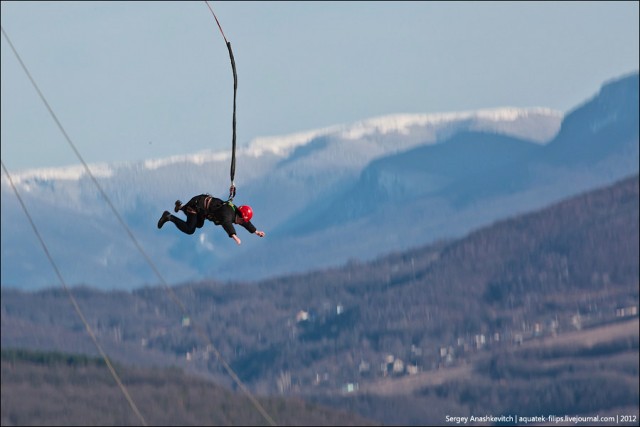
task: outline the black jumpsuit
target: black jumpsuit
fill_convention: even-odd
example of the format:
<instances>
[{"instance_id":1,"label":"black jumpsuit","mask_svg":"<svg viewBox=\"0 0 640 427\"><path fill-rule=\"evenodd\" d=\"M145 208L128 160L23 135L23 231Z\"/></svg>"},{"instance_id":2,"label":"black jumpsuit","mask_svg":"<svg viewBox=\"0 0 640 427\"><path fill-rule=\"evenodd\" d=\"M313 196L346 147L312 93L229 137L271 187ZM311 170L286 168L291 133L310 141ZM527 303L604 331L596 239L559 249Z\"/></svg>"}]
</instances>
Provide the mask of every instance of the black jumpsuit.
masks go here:
<instances>
[{"instance_id":1,"label":"black jumpsuit","mask_svg":"<svg viewBox=\"0 0 640 427\"><path fill-rule=\"evenodd\" d=\"M194 197L180 209L186 214L186 221L170 214L169 221L173 222L180 231L187 234L193 234L197 228L201 228L204 224L205 219L212 221L216 225L221 225L230 238L237 233L234 226L234 221L236 214L236 208L233 204L211 196L207 194L203 194ZM239 224L252 234L256 232L256 228L251 222L247 221Z\"/></svg>"}]
</instances>

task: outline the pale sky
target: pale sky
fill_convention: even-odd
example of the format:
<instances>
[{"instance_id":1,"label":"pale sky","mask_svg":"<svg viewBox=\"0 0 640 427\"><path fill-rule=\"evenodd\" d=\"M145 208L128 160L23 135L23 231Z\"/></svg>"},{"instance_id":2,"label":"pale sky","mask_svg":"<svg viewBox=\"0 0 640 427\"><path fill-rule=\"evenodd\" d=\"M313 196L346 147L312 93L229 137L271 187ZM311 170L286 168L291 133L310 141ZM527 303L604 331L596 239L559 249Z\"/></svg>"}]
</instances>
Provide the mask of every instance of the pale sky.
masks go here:
<instances>
[{"instance_id":1,"label":"pale sky","mask_svg":"<svg viewBox=\"0 0 640 427\"><path fill-rule=\"evenodd\" d=\"M235 55L238 76L237 139L239 147L258 137L284 135L391 114L452 112L501 107L545 107L567 112L594 95L603 83L639 69L639 2L268 2L210 2ZM225 43L205 2L54 2L2 1L1 24L75 145L88 162L125 162L212 150L230 150L234 79ZM25 75L4 36L1 42L1 156L9 170L75 164L79 163Z\"/></svg>"}]
</instances>

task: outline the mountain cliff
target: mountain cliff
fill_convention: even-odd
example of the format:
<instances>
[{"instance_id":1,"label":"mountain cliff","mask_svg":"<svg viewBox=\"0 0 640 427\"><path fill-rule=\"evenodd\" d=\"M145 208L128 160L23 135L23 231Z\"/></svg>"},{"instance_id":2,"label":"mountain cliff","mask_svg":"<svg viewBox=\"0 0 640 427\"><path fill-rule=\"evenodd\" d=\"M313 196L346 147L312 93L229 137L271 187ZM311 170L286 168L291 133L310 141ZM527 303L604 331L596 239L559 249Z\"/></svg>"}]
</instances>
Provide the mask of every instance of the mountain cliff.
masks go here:
<instances>
[{"instance_id":1,"label":"mountain cliff","mask_svg":"<svg viewBox=\"0 0 640 427\"><path fill-rule=\"evenodd\" d=\"M224 199L228 186L229 154L205 152L165 159L152 159L138 164L89 165L101 186L168 283L204 279L258 279L342 264L350 260L366 261L383 254L461 235L480 226L616 180L638 170L638 73L605 84L598 94L565 116L546 109L503 109L424 115L396 115L282 137L261 138L238 150L235 203L252 205L255 225L268 233L264 240L241 234L243 245L237 246L220 230L209 223L192 236L183 235L170 224L158 231L155 225L162 211L171 208L175 199L187 200L193 195L208 192ZM160 281L140 255L81 166L61 169L22 171L12 176L67 283L129 289ZM2 179L2 286L35 289L58 283L18 203L5 175Z\"/></svg>"}]
</instances>

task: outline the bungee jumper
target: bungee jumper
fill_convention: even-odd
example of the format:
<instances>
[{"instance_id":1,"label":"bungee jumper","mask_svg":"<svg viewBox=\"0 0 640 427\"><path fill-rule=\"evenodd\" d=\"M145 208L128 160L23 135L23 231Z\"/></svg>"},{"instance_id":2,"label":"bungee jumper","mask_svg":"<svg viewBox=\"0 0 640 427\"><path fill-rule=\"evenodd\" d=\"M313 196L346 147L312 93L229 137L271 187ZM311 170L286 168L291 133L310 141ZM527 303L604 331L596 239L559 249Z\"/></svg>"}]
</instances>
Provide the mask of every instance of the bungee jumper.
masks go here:
<instances>
[{"instance_id":1,"label":"bungee jumper","mask_svg":"<svg viewBox=\"0 0 640 427\"><path fill-rule=\"evenodd\" d=\"M253 211L250 206L244 205L236 207L230 200L225 201L207 194L202 194L194 197L187 203L183 205L179 199L175 203L174 212L183 211L186 215L186 221L172 214L168 211L164 211L157 225L159 229L168 221L173 222L179 230L186 234L192 235L197 228L203 227L205 219L211 221L216 225L222 226L230 238L234 239L237 244L241 245L241 239L237 236L234 224L240 225L250 233L263 238L265 235L264 231L257 230L251 222L253 215Z\"/></svg>"},{"instance_id":2,"label":"bungee jumper","mask_svg":"<svg viewBox=\"0 0 640 427\"><path fill-rule=\"evenodd\" d=\"M216 21L228 49L232 67L234 82L233 115L232 130L232 149L230 175L231 181L228 200L226 202L209 194L203 194L195 196L187 203L183 205L179 199L175 203L174 212L183 211L186 215L186 221L179 218L168 211L164 211L157 225L159 229L168 221L173 222L179 230L186 234L192 235L197 228L203 227L205 219L211 221L216 225L221 225L228 235L240 246L241 242L236 233L234 224L240 225L250 233L265 237L264 231L259 231L251 222L253 211L251 207L247 205L236 207L232 202L237 190L234 185L235 167L236 132L236 111L237 77L235 62L232 49L215 14L207 2L205 1Z\"/></svg>"}]
</instances>

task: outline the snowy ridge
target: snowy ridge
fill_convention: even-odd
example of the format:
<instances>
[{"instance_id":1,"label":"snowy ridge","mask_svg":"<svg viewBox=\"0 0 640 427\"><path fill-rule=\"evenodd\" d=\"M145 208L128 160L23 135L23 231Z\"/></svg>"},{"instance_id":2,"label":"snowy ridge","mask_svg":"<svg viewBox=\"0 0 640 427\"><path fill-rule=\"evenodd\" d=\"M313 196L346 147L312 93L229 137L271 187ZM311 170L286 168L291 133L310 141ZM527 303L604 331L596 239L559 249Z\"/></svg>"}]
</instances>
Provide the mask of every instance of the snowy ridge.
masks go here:
<instances>
[{"instance_id":1,"label":"snowy ridge","mask_svg":"<svg viewBox=\"0 0 640 427\"><path fill-rule=\"evenodd\" d=\"M95 178L110 178L114 176L116 169L131 167L132 165L141 164L144 170L154 170L163 167L181 163L190 163L199 165L215 161L226 161L231 157L229 152L204 151L199 153L184 155L179 155L156 159L149 159L139 163L133 163L129 162L109 164L105 163L95 163L87 165ZM34 180L45 181L52 181L56 180L67 181L76 181L87 175L84 165L72 165L52 168L43 168L22 170L11 174L14 184L26 184ZM3 184L8 184L8 178L3 174L2 179Z\"/></svg>"},{"instance_id":2,"label":"snowy ridge","mask_svg":"<svg viewBox=\"0 0 640 427\"><path fill-rule=\"evenodd\" d=\"M290 152L294 148L303 145L320 136L331 135L344 128L344 126L338 125L321 129L296 133L288 135L280 136L259 137L254 139L250 142L248 148L244 151L251 156L258 157L268 152L272 153L276 155L284 156Z\"/></svg>"},{"instance_id":3,"label":"snowy ridge","mask_svg":"<svg viewBox=\"0 0 640 427\"><path fill-rule=\"evenodd\" d=\"M505 108L485 109L474 111L422 114L397 114L368 119L348 125L336 125L322 129L282 136L262 137L252 140L246 152L254 156L259 156L267 152L283 156L288 154L292 149L305 144L320 136L333 136L348 140L360 139L368 135L396 133L405 135L409 133L411 127L422 126L432 126L474 119L485 120L495 122L510 122L535 115L553 116L561 120L563 113L551 109L539 107L529 108L517 108L507 107Z\"/></svg>"},{"instance_id":4,"label":"snowy ridge","mask_svg":"<svg viewBox=\"0 0 640 427\"><path fill-rule=\"evenodd\" d=\"M82 165L72 165L53 168L28 169L15 173L10 174L15 185L30 182L28 181L39 180L48 181L52 180L73 181L77 181L82 177L87 175L86 168ZM95 178L108 178L114 175L113 168L108 164L104 163L88 164L89 169ZM2 179L3 184L8 183L8 177L3 174Z\"/></svg>"},{"instance_id":5,"label":"snowy ridge","mask_svg":"<svg viewBox=\"0 0 640 427\"><path fill-rule=\"evenodd\" d=\"M414 127L438 126L462 121L477 120L506 123L537 115L561 118L564 114L547 108L506 108L485 109L474 111L435 113L427 114L397 114L368 119L351 124L335 125L319 129L278 136L259 137L252 140L247 147L238 148L237 154L252 157L258 157L268 154L285 157L295 148L306 144L319 137L333 137L345 140L357 140L373 135L384 135L393 133L408 135ZM145 170L153 170L181 163L202 164L229 160L231 153L227 151L215 151L207 150L197 153L146 160L140 163ZM15 184L37 180L78 180L87 173L81 164L63 167L25 170L12 175ZM88 165L96 178L108 178L112 176L117 167L129 167L132 163L114 164L110 165L101 163ZM6 182L6 176L1 181Z\"/></svg>"},{"instance_id":6,"label":"snowy ridge","mask_svg":"<svg viewBox=\"0 0 640 427\"><path fill-rule=\"evenodd\" d=\"M473 119L479 119L496 122L510 122L533 115L541 115L562 117L562 113L546 108L532 108L528 109L510 108L499 108L495 109L486 109L474 111L425 114L404 114L392 115L369 119L355 124L341 134L344 139L358 139L374 133L385 134L394 132L405 135L409 133L411 127L420 126L431 126Z\"/></svg>"},{"instance_id":7,"label":"snowy ridge","mask_svg":"<svg viewBox=\"0 0 640 427\"><path fill-rule=\"evenodd\" d=\"M193 154L172 156L165 158L145 160L143 163L144 169L148 170L152 170L178 163L190 163L198 165L201 165L205 163L216 161L224 161L230 159L231 154L226 151L210 151L210 150Z\"/></svg>"}]
</instances>

